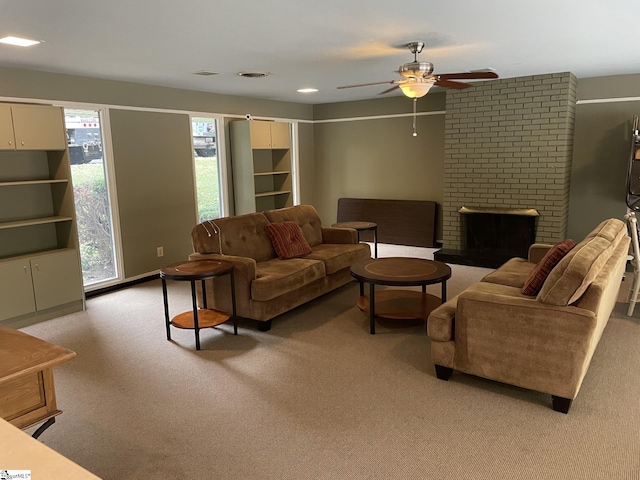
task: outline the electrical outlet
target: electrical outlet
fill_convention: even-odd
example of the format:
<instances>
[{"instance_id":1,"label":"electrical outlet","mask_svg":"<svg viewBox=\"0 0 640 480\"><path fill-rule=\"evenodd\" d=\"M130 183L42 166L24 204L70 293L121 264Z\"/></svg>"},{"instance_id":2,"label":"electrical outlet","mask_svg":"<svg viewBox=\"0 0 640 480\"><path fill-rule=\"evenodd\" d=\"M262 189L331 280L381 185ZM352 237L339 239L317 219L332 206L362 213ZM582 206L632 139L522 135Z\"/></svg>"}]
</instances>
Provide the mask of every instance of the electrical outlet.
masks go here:
<instances>
[{"instance_id":1,"label":"electrical outlet","mask_svg":"<svg viewBox=\"0 0 640 480\"><path fill-rule=\"evenodd\" d=\"M157 248L157 257L163 257L164 253L163 248L162 246L158 247Z\"/></svg>"}]
</instances>

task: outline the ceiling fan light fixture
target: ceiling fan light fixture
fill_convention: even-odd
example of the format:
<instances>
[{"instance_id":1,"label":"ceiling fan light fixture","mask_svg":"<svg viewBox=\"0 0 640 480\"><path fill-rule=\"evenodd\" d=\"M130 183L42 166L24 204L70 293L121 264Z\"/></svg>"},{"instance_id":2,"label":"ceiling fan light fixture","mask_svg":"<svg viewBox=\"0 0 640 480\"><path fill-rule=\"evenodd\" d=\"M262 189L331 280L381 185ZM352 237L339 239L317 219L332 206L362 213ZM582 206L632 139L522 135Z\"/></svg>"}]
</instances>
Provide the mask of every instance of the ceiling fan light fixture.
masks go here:
<instances>
[{"instance_id":1,"label":"ceiling fan light fixture","mask_svg":"<svg viewBox=\"0 0 640 480\"><path fill-rule=\"evenodd\" d=\"M411 82L401 83L399 86L406 97L410 98L421 98L427 94L434 83L433 81L425 81L421 82Z\"/></svg>"}]
</instances>

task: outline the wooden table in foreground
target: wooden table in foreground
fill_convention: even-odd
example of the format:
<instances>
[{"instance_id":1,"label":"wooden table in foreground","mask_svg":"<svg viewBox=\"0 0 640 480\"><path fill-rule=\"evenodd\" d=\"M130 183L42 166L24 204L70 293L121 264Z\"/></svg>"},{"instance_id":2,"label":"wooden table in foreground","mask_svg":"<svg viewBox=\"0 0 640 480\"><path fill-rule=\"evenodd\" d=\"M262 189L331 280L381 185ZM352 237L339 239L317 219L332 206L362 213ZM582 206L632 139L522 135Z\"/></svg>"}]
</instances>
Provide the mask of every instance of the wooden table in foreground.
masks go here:
<instances>
[{"instance_id":1,"label":"wooden table in foreground","mask_svg":"<svg viewBox=\"0 0 640 480\"><path fill-rule=\"evenodd\" d=\"M444 263L430 260L406 257L389 257L391 258L369 259L355 263L351 268L351 274L360 284L360 295L357 305L363 311L368 311L370 318L370 333L375 334L375 317L405 320L414 319L427 319L431 311L446 300L446 282L451 276L451 268ZM387 289L375 294L375 285L400 286L422 286L422 292L406 290ZM442 289L441 298L426 293L426 285L441 283ZM364 283L369 283L370 287L369 297L364 296Z\"/></svg>"},{"instance_id":2,"label":"wooden table in foreground","mask_svg":"<svg viewBox=\"0 0 640 480\"><path fill-rule=\"evenodd\" d=\"M10 470L25 470L30 471L32 479L49 480L100 480L97 476L91 473L62 455L3 420L0 420L0 468Z\"/></svg>"},{"instance_id":3,"label":"wooden table in foreground","mask_svg":"<svg viewBox=\"0 0 640 480\"><path fill-rule=\"evenodd\" d=\"M43 423L32 435L36 438L55 421L55 417L63 412L57 409L53 375L53 367L70 360L76 356L75 352L39 339L15 329L0 325L0 416L18 428L25 429Z\"/></svg>"}]
</instances>

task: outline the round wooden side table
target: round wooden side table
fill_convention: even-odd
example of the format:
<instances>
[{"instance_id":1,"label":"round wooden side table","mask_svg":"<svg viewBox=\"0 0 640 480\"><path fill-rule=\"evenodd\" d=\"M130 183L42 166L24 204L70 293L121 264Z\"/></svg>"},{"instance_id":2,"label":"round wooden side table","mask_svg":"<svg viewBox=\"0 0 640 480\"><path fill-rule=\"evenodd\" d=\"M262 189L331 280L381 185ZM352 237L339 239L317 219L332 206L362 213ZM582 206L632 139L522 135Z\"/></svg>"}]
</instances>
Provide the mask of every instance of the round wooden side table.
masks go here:
<instances>
[{"instance_id":1,"label":"round wooden side table","mask_svg":"<svg viewBox=\"0 0 640 480\"><path fill-rule=\"evenodd\" d=\"M235 290L233 266L230 262L213 260L201 260L197 261L179 262L163 267L160 271L160 276L162 283L165 317L167 340L171 341L170 326L172 325L178 328L189 329L194 329L195 333L196 350L200 350L200 329L214 327L233 319L234 335L237 335L237 324L235 298ZM208 309L205 285L206 280L215 278L229 274L231 288L232 308L231 313ZM193 307L192 311L185 312L169 319L168 299L166 281L168 279L178 281L189 281L191 285L192 303ZM197 301L196 282L201 281L203 308L198 310Z\"/></svg>"},{"instance_id":2,"label":"round wooden side table","mask_svg":"<svg viewBox=\"0 0 640 480\"><path fill-rule=\"evenodd\" d=\"M374 258L377 258L377 224L373 222L355 221L348 222L340 222L332 225L332 227L339 228L347 228L356 229L358 237L358 241L360 241L360 231L373 231L374 239Z\"/></svg>"}]
</instances>

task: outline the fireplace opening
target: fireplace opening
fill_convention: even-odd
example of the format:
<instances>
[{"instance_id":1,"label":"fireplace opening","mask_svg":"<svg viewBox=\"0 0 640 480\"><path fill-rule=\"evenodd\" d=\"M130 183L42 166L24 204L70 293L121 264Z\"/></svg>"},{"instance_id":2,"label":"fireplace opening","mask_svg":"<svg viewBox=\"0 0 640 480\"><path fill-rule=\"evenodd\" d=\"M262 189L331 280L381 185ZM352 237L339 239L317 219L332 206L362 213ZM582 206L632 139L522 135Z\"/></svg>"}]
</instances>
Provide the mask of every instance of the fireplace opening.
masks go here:
<instances>
[{"instance_id":1,"label":"fireplace opening","mask_svg":"<svg viewBox=\"0 0 640 480\"><path fill-rule=\"evenodd\" d=\"M462 246L461 250L441 250L434 254L434 259L451 263L455 263L496 268L512 257L518 257L527 258L529 247L535 242L536 234L536 225L539 214L535 209L484 208L463 207L459 210L460 218Z\"/></svg>"}]
</instances>

